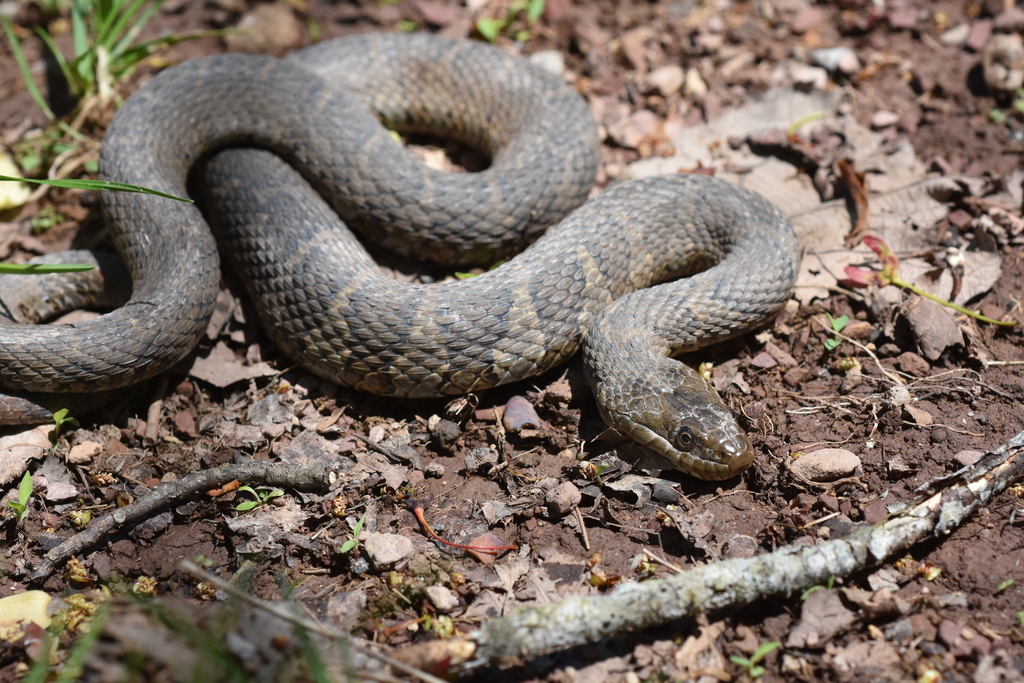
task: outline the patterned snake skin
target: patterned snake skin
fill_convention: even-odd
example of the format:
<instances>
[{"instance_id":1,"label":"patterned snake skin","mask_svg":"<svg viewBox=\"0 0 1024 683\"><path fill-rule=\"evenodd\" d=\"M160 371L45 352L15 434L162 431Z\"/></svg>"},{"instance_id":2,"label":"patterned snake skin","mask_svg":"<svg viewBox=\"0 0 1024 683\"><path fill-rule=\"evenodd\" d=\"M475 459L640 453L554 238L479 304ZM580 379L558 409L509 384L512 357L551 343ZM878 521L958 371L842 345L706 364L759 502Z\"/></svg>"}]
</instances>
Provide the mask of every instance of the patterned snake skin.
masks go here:
<instances>
[{"instance_id":1,"label":"patterned snake skin","mask_svg":"<svg viewBox=\"0 0 1024 683\"><path fill-rule=\"evenodd\" d=\"M378 244L439 263L489 263L518 250L585 199L598 167L597 134L584 100L559 80L491 46L424 35L363 35L313 46L284 60L229 54L189 62L159 74L131 97L109 128L101 159L101 176L183 195L193 166L208 161L197 178L208 216L274 340L314 373L347 386L387 396L418 397L459 394L522 379L562 363L581 347L601 414L610 425L669 458L676 467L702 479L725 479L743 470L753 459L753 447L709 384L689 368L666 357L744 333L771 316L789 296L796 273L797 241L784 215L764 198L717 179L697 175L646 179L619 184L581 206L505 265L474 279L441 285L402 285L380 271L346 225ZM204 331L219 287L218 256L211 231L196 206L143 195L105 193L104 214L133 281L129 303L104 316L68 327L25 325L43 314L12 315L0 332L0 424L42 420L54 403L33 392L91 392L124 386L164 371L189 352ZM455 174L429 170L394 140L385 127L407 132L430 132L460 139L492 156L492 165L481 173ZM15 284L0 276L0 302L9 310Z\"/></svg>"}]
</instances>

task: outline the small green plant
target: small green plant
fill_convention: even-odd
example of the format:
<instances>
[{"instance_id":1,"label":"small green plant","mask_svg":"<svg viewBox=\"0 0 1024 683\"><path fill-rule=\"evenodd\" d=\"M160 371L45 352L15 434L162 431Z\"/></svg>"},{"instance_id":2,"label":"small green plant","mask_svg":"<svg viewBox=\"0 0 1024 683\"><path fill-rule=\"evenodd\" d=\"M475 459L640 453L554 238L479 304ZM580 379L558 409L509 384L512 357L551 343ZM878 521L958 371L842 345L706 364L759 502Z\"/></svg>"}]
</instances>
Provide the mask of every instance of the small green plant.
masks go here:
<instances>
[{"instance_id":1,"label":"small green plant","mask_svg":"<svg viewBox=\"0 0 1024 683\"><path fill-rule=\"evenodd\" d=\"M482 18L477 20L476 27L477 32L489 42L495 42L504 29L509 28L520 14L525 14L527 26L532 27L544 12L546 0L515 0L509 5L505 18ZM526 29L520 29L513 34L513 38L518 42L524 42L530 39L530 32Z\"/></svg>"},{"instance_id":2,"label":"small green plant","mask_svg":"<svg viewBox=\"0 0 1024 683\"><path fill-rule=\"evenodd\" d=\"M347 540L340 546L339 551L342 554L346 554L359 548L359 539L366 517L366 512L360 518L353 529L351 538Z\"/></svg>"},{"instance_id":3,"label":"small green plant","mask_svg":"<svg viewBox=\"0 0 1024 683\"><path fill-rule=\"evenodd\" d=\"M1003 592L1009 588L1015 583L1014 579L1007 579L1000 583L996 590L997 593Z\"/></svg>"},{"instance_id":4,"label":"small green plant","mask_svg":"<svg viewBox=\"0 0 1024 683\"><path fill-rule=\"evenodd\" d=\"M881 265L881 271L855 266L845 266L846 277L841 284L852 287L866 287L870 285L881 287L891 284L909 291L985 323L1003 326L1015 326L1020 323L1013 321L1001 321L992 319L953 303L930 294L919 287L904 280L899 274L899 259L882 239L872 234L863 236L863 243L877 255Z\"/></svg>"},{"instance_id":5,"label":"small green plant","mask_svg":"<svg viewBox=\"0 0 1024 683\"><path fill-rule=\"evenodd\" d=\"M833 332L842 332L849 322L849 316L843 315L834 318L832 315L827 312L826 313L831 328ZM837 348L842 344L842 340L836 336L825 339L824 346L827 351L831 351Z\"/></svg>"},{"instance_id":6,"label":"small green plant","mask_svg":"<svg viewBox=\"0 0 1024 683\"><path fill-rule=\"evenodd\" d=\"M456 271L454 273L454 277L459 280L465 280L475 278L482 274L480 273L462 272ZM505 263L506 263L506 260L499 260L488 268L487 272L493 271Z\"/></svg>"},{"instance_id":7,"label":"small green plant","mask_svg":"<svg viewBox=\"0 0 1024 683\"><path fill-rule=\"evenodd\" d=\"M1024 87L1019 87L1014 92L1014 99L1011 106L1017 116L1024 116ZM998 108L991 108L988 112L989 119L995 123L1005 123L1008 117L1005 112Z\"/></svg>"},{"instance_id":8,"label":"small green plant","mask_svg":"<svg viewBox=\"0 0 1024 683\"><path fill-rule=\"evenodd\" d=\"M284 495L284 491L280 489L261 488L257 490L249 486L241 486L237 491L251 494L256 500L248 500L240 502L235 508L238 511L247 511L266 504L273 499Z\"/></svg>"},{"instance_id":9,"label":"small green plant","mask_svg":"<svg viewBox=\"0 0 1024 683\"><path fill-rule=\"evenodd\" d=\"M1020 625L1024 628L1024 611L1019 611L1017 614L1019 621Z\"/></svg>"},{"instance_id":10,"label":"small green plant","mask_svg":"<svg viewBox=\"0 0 1024 683\"><path fill-rule=\"evenodd\" d=\"M755 679L761 676L765 673L765 668L758 663L767 655L781 646L781 643L777 641L771 641L760 646L754 654L749 659L736 655L730 656L730 661L738 666L743 667L750 678Z\"/></svg>"},{"instance_id":11,"label":"small green plant","mask_svg":"<svg viewBox=\"0 0 1024 683\"><path fill-rule=\"evenodd\" d=\"M56 209L55 205L47 205L40 210L31 220L33 234L40 235L56 225L62 223L65 219Z\"/></svg>"},{"instance_id":12,"label":"small green plant","mask_svg":"<svg viewBox=\"0 0 1024 683\"><path fill-rule=\"evenodd\" d=\"M165 36L139 43L135 42L142 31L166 0L71 0L70 17L73 51L69 59L63 54L48 31L37 26L36 32L48 48L61 71L72 94L82 102L97 96L102 104L111 99L116 85L131 74L144 60L155 52L181 42L224 33L207 31ZM6 23L5 29L14 50L20 53L21 47ZM23 69L22 76L28 84L31 79L30 73Z\"/></svg>"},{"instance_id":13,"label":"small green plant","mask_svg":"<svg viewBox=\"0 0 1024 683\"><path fill-rule=\"evenodd\" d=\"M33 491L33 481L30 472L26 471L19 485L17 501L8 501L7 506L11 508L15 511L15 519L17 523L20 523L26 515L28 510L28 503Z\"/></svg>"},{"instance_id":14,"label":"small green plant","mask_svg":"<svg viewBox=\"0 0 1024 683\"><path fill-rule=\"evenodd\" d=\"M53 419L55 426L53 434L54 448L55 450L58 441L64 431L65 425L73 427L78 427L79 423L77 419L73 417L69 417L69 410L66 408L53 412Z\"/></svg>"}]
</instances>

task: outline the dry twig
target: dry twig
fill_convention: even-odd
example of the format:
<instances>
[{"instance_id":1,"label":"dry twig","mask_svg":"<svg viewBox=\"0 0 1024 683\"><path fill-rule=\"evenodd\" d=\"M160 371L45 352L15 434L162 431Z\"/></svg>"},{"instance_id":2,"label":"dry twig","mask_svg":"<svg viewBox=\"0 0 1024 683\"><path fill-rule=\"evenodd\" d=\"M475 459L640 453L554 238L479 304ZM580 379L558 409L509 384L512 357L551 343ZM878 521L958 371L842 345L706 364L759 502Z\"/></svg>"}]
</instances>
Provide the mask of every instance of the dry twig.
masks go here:
<instances>
[{"instance_id":1,"label":"dry twig","mask_svg":"<svg viewBox=\"0 0 1024 683\"><path fill-rule=\"evenodd\" d=\"M333 483L335 476L333 468L322 465L308 467L260 462L242 464L230 464L198 472L178 480L164 483L135 502L92 522L88 528L51 549L29 577L35 581L46 579L58 564L97 543L103 536L116 528L150 513L157 509L221 486L235 480L243 484L298 488L327 488Z\"/></svg>"}]
</instances>

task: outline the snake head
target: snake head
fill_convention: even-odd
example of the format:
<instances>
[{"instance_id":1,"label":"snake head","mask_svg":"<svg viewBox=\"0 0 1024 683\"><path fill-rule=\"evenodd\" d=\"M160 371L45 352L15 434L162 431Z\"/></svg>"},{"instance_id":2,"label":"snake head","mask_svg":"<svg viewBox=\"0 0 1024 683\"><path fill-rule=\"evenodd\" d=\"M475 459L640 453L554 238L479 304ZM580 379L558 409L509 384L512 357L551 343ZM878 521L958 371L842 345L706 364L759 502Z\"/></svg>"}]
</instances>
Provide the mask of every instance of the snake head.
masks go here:
<instances>
[{"instance_id":1,"label":"snake head","mask_svg":"<svg viewBox=\"0 0 1024 683\"><path fill-rule=\"evenodd\" d=\"M688 369L683 376L677 375L675 384L641 398L629 401L627 409L605 417L606 421L642 445L669 459L677 469L701 479L715 481L728 479L740 473L750 465L755 455L753 446L715 390L703 377Z\"/></svg>"}]
</instances>

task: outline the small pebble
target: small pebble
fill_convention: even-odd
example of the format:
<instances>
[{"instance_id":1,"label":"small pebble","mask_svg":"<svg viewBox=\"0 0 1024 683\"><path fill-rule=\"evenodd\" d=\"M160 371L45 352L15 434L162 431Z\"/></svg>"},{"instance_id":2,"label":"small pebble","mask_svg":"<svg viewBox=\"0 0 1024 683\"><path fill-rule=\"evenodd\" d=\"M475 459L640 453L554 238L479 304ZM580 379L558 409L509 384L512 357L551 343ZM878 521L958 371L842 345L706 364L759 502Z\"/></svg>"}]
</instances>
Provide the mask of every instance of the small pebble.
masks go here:
<instances>
[{"instance_id":1,"label":"small pebble","mask_svg":"<svg viewBox=\"0 0 1024 683\"><path fill-rule=\"evenodd\" d=\"M548 491L545 497L545 501L550 511L553 515L560 516L566 515L570 512L581 502L582 496L578 488L570 482L564 482Z\"/></svg>"},{"instance_id":2,"label":"small pebble","mask_svg":"<svg viewBox=\"0 0 1024 683\"><path fill-rule=\"evenodd\" d=\"M984 451L972 450L963 450L953 455L953 461L960 467L966 467L974 464L984 455Z\"/></svg>"},{"instance_id":3,"label":"small pebble","mask_svg":"<svg viewBox=\"0 0 1024 683\"><path fill-rule=\"evenodd\" d=\"M437 440L440 445L445 448L449 448L461 435L462 431L459 425L451 420L443 419L439 419L430 429L431 436Z\"/></svg>"},{"instance_id":4,"label":"small pebble","mask_svg":"<svg viewBox=\"0 0 1024 683\"><path fill-rule=\"evenodd\" d=\"M1018 34L1001 34L992 37L985 46L982 63L984 79L989 90L996 93L1001 92L1013 92L1024 85L1024 39Z\"/></svg>"},{"instance_id":5,"label":"small pebble","mask_svg":"<svg viewBox=\"0 0 1024 683\"><path fill-rule=\"evenodd\" d=\"M377 533L371 534L361 543L370 562L376 571L385 571L393 569L399 564L410 557L414 551L413 542L407 537L402 535Z\"/></svg>"},{"instance_id":6,"label":"small pebble","mask_svg":"<svg viewBox=\"0 0 1024 683\"><path fill-rule=\"evenodd\" d=\"M964 47L972 51L978 52L984 48L992 33L993 27L993 22L989 19L978 19L973 22L970 27L967 38L964 42Z\"/></svg>"},{"instance_id":7,"label":"small pebble","mask_svg":"<svg viewBox=\"0 0 1024 683\"><path fill-rule=\"evenodd\" d=\"M895 364L898 369L909 374L919 377L927 376L930 370L930 364L923 358L919 355L913 352L904 352L895 358Z\"/></svg>"},{"instance_id":8,"label":"small pebble","mask_svg":"<svg viewBox=\"0 0 1024 683\"><path fill-rule=\"evenodd\" d=\"M184 410L177 413L173 418L175 435L184 437L195 438L198 434L194 418L189 412Z\"/></svg>"},{"instance_id":9,"label":"small pebble","mask_svg":"<svg viewBox=\"0 0 1024 683\"><path fill-rule=\"evenodd\" d=\"M863 515L864 521L870 524L876 524L885 520L889 513L887 506L883 501L877 500L867 503L863 508Z\"/></svg>"},{"instance_id":10,"label":"small pebble","mask_svg":"<svg viewBox=\"0 0 1024 683\"><path fill-rule=\"evenodd\" d=\"M49 482L43 496L46 501L53 503L57 503L74 499L80 494L74 484L66 482Z\"/></svg>"},{"instance_id":11,"label":"small pebble","mask_svg":"<svg viewBox=\"0 0 1024 683\"><path fill-rule=\"evenodd\" d=\"M79 465L88 464L97 455L101 452L102 448L101 444L93 441L84 441L76 445L71 448L68 457L69 462Z\"/></svg>"},{"instance_id":12,"label":"small pebble","mask_svg":"<svg viewBox=\"0 0 1024 683\"><path fill-rule=\"evenodd\" d=\"M237 25L239 31L225 36L224 40L232 51L259 53L280 55L296 48L302 41L302 25L287 2L262 3L244 14Z\"/></svg>"},{"instance_id":13,"label":"small pebble","mask_svg":"<svg viewBox=\"0 0 1024 683\"><path fill-rule=\"evenodd\" d=\"M777 361L768 353L766 351L762 351L755 356L750 362L751 366L763 369L769 369L778 365Z\"/></svg>"},{"instance_id":14,"label":"small pebble","mask_svg":"<svg viewBox=\"0 0 1024 683\"><path fill-rule=\"evenodd\" d=\"M793 67L791 74L796 88L803 91L824 90L828 84L828 72L823 68L805 65L797 65Z\"/></svg>"},{"instance_id":15,"label":"small pebble","mask_svg":"<svg viewBox=\"0 0 1024 683\"><path fill-rule=\"evenodd\" d=\"M813 377L813 373L810 369L802 367L794 367L786 371L783 376L784 383L791 387L798 387L809 380Z\"/></svg>"},{"instance_id":16,"label":"small pebble","mask_svg":"<svg viewBox=\"0 0 1024 683\"><path fill-rule=\"evenodd\" d=\"M931 426L934 422L934 417L926 411L913 405L909 404L902 407L906 416L915 424L919 426Z\"/></svg>"},{"instance_id":17,"label":"small pebble","mask_svg":"<svg viewBox=\"0 0 1024 683\"><path fill-rule=\"evenodd\" d=\"M961 45L966 41L970 32L970 25L966 23L962 23L945 31L939 35L939 42L944 45L949 47Z\"/></svg>"},{"instance_id":18,"label":"small pebble","mask_svg":"<svg viewBox=\"0 0 1024 683\"><path fill-rule=\"evenodd\" d=\"M441 479L445 474L446 470L443 464L439 462L431 462L423 467L423 472L428 477Z\"/></svg>"},{"instance_id":19,"label":"small pebble","mask_svg":"<svg viewBox=\"0 0 1024 683\"><path fill-rule=\"evenodd\" d=\"M683 90L684 95L689 96L698 96L708 93L708 87L700 73L694 66L686 71L684 79Z\"/></svg>"},{"instance_id":20,"label":"small pebble","mask_svg":"<svg viewBox=\"0 0 1024 683\"><path fill-rule=\"evenodd\" d=\"M825 48L814 50L809 54L812 63L834 73L849 75L853 74L860 70L861 65L855 53L851 48L840 46L841 47Z\"/></svg>"},{"instance_id":21,"label":"small pebble","mask_svg":"<svg viewBox=\"0 0 1024 683\"><path fill-rule=\"evenodd\" d=\"M849 450L837 448L824 448L805 455L792 463L791 468L798 476L813 482L829 482L851 476L861 465L861 459Z\"/></svg>"},{"instance_id":22,"label":"small pebble","mask_svg":"<svg viewBox=\"0 0 1024 683\"><path fill-rule=\"evenodd\" d=\"M441 613L448 613L459 607L459 599L453 592L446 587L441 585L435 585L426 588L424 592L427 598L434 607Z\"/></svg>"},{"instance_id":23,"label":"small pebble","mask_svg":"<svg viewBox=\"0 0 1024 683\"><path fill-rule=\"evenodd\" d=\"M871 127L876 130L879 130L890 127L896 124L900 119L899 114L893 112L881 110L883 111L878 111L871 117Z\"/></svg>"},{"instance_id":24,"label":"small pebble","mask_svg":"<svg viewBox=\"0 0 1024 683\"><path fill-rule=\"evenodd\" d=\"M489 448L479 447L471 450L464 456L465 468L468 473L477 473L489 469L498 462L498 455L496 451Z\"/></svg>"},{"instance_id":25,"label":"small pebble","mask_svg":"<svg viewBox=\"0 0 1024 683\"><path fill-rule=\"evenodd\" d=\"M367 597L365 591L356 589L333 594L328 600L326 610L326 616L333 621L335 626L343 631L348 632L356 628L361 621L360 616L367 604Z\"/></svg>"},{"instance_id":26,"label":"small pebble","mask_svg":"<svg viewBox=\"0 0 1024 683\"><path fill-rule=\"evenodd\" d=\"M666 97L679 91L685 81L685 73L681 66L675 65L666 65L653 70L647 76L647 83L649 91L655 91Z\"/></svg>"}]
</instances>

